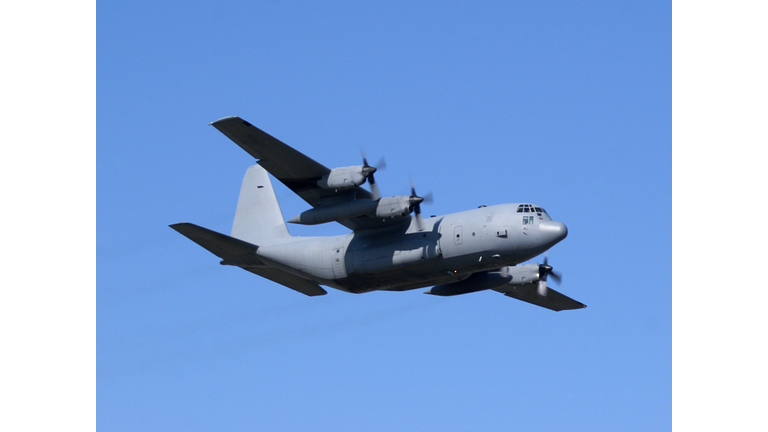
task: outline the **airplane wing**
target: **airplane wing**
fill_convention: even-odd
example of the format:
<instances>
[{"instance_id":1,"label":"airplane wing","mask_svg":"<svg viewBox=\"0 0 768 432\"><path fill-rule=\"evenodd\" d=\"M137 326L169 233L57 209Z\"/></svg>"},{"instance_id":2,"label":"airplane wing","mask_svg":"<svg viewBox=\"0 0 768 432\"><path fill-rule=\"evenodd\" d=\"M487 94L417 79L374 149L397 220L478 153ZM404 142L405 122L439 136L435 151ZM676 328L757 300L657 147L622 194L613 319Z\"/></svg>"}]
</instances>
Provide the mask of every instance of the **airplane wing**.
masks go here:
<instances>
[{"instance_id":1,"label":"airplane wing","mask_svg":"<svg viewBox=\"0 0 768 432\"><path fill-rule=\"evenodd\" d=\"M555 311L578 309L587 307L584 304L562 294L549 287L548 287L546 297L541 297L537 291L537 284L529 284L525 285L516 286L509 291L504 295Z\"/></svg>"},{"instance_id":2,"label":"airplane wing","mask_svg":"<svg viewBox=\"0 0 768 432\"><path fill-rule=\"evenodd\" d=\"M208 229L191 223L178 223L169 226L175 230L222 259L221 264L236 266L309 296L315 296L327 294L325 290L316 283L277 269L267 266L259 260L256 254L258 246Z\"/></svg>"},{"instance_id":3,"label":"airplane wing","mask_svg":"<svg viewBox=\"0 0 768 432\"><path fill-rule=\"evenodd\" d=\"M361 187L339 191L319 187L316 182L323 176L329 173L330 169L303 154L237 116L223 118L212 122L213 126L255 158L261 166L305 201L314 207L322 205L349 201L362 198L373 199L372 193ZM397 221L374 219L363 216L338 222L353 230L386 226L402 222Z\"/></svg>"}]
</instances>

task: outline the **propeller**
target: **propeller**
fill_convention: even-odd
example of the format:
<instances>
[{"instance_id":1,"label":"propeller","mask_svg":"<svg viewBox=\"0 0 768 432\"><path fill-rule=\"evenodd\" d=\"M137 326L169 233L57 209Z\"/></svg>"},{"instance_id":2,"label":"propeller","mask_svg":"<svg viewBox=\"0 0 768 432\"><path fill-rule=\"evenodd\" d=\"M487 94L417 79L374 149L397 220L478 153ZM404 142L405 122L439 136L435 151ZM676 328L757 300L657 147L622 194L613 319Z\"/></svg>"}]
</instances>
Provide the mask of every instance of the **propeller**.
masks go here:
<instances>
[{"instance_id":1,"label":"propeller","mask_svg":"<svg viewBox=\"0 0 768 432\"><path fill-rule=\"evenodd\" d=\"M382 170L386 168L386 162L383 157L379 161L376 165L373 166L369 165L367 159L363 150L361 148L361 154L363 158L363 163L364 163L362 172L371 186L371 190L373 195L373 200L378 200L380 197L380 192L377 185L376 187L375 179L373 175L376 171L380 169Z\"/></svg>"},{"instance_id":2,"label":"propeller","mask_svg":"<svg viewBox=\"0 0 768 432\"><path fill-rule=\"evenodd\" d=\"M558 284L562 282L562 277L560 273L554 271L552 266L548 266L548 255L545 255L543 264L539 264L539 280L537 290L538 294L543 297L546 297L548 290L547 284L547 280L548 276L552 276L553 280Z\"/></svg>"},{"instance_id":3,"label":"propeller","mask_svg":"<svg viewBox=\"0 0 768 432\"><path fill-rule=\"evenodd\" d=\"M416 216L416 221L417 227L419 231L423 230L422 226L421 211L420 206L422 202L428 203L428 204L433 202L433 197L431 192L429 192L423 197L418 196L415 190L415 186L411 178L411 194L409 200L411 206Z\"/></svg>"}]
</instances>

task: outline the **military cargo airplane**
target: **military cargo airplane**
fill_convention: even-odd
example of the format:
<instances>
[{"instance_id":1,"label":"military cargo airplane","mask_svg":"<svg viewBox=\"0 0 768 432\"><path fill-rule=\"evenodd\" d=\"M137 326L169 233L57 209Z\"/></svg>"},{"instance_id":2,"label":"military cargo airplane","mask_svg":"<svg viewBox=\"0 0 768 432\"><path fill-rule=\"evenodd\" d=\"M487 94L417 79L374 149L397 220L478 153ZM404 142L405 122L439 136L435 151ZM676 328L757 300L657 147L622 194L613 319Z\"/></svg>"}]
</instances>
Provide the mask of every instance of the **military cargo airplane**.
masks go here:
<instances>
[{"instance_id":1,"label":"military cargo airplane","mask_svg":"<svg viewBox=\"0 0 768 432\"><path fill-rule=\"evenodd\" d=\"M220 264L236 266L309 296L325 295L321 284L354 294L378 290L401 291L432 286L425 293L440 296L450 296L488 290L556 311L587 307L547 286L548 275L557 282L561 278L544 259L543 264L521 264L545 252L567 236L567 226L552 219L542 207L531 203L500 204L441 216L422 217L420 205L429 197L419 197L412 184L410 195L381 197L374 177L377 167L370 165L363 155L363 165L329 169L240 118L233 116L214 121L212 125L259 161L245 172L230 236L187 222L169 226L220 258ZM269 173L313 207L287 221L307 225L337 222L353 231L345 235L325 237L298 237L290 234L272 186ZM372 191L362 187L367 181Z\"/></svg>"}]
</instances>

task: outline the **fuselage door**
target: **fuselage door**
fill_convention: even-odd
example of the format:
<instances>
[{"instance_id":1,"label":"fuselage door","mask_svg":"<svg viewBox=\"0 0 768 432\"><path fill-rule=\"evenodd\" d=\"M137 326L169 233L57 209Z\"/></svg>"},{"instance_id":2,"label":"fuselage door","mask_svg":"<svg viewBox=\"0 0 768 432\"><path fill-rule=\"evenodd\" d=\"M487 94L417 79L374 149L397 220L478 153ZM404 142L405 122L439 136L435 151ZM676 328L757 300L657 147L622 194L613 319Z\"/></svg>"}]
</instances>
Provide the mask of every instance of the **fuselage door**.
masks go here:
<instances>
[{"instance_id":1,"label":"fuselage door","mask_svg":"<svg viewBox=\"0 0 768 432\"><path fill-rule=\"evenodd\" d=\"M454 242L456 245L460 245L463 243L462 232L462 225L457 225L459 226L455 226L454 233Z\"/></svg>"}]
</instances>

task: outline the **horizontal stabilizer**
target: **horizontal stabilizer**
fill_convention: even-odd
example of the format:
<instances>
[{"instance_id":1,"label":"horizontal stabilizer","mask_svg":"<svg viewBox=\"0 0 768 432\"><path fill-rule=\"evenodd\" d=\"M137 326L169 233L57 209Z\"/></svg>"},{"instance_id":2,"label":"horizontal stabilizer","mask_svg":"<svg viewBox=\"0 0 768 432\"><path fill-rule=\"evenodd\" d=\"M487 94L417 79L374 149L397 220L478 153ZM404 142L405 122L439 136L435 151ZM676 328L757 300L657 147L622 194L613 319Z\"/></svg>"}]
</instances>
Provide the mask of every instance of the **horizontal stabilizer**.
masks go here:
<instances>
[{"instance_id":1,"label":"horizontal stabilizer","mask_svg":"<svg viewBox=\"0 0 768 432\"><path fill-rule=\"evenodd\" d=\"M537 284L530 284L514 286L505 286L505 295L514 298L555 311L578 309L584 308L587 306L550 288L549 286L547 290L547 295L543 297L538 294L537 289Z\"/></svg>"},{"instance_id":2,"label":"horizontal stabilizer","mask_svg":"<svg viewBox=\"0 0 768 432\"><path fill-rule=\"evenodd\" d=\"M315 296L327 294L325 290L316 283L272 267L265 266L258 258L256 254L258 246L211 230L191 223L180 223L169 226L196 243L222 259L221 264L237 266L277 283L309 296Z\"/></svg>"},{"instance_id":3,"label":"horizontal stabilizer","mask_svg":"<svg viewBox=\"0 0 768 432\"><path fill-rule=\"evenodd\" d=\"M237 265L264 265L256 256L256 252L258 246L194 224L185 222L171 225L169 226L223 260L227 263L239 263Z\"/></svg>"}]
</instances>

